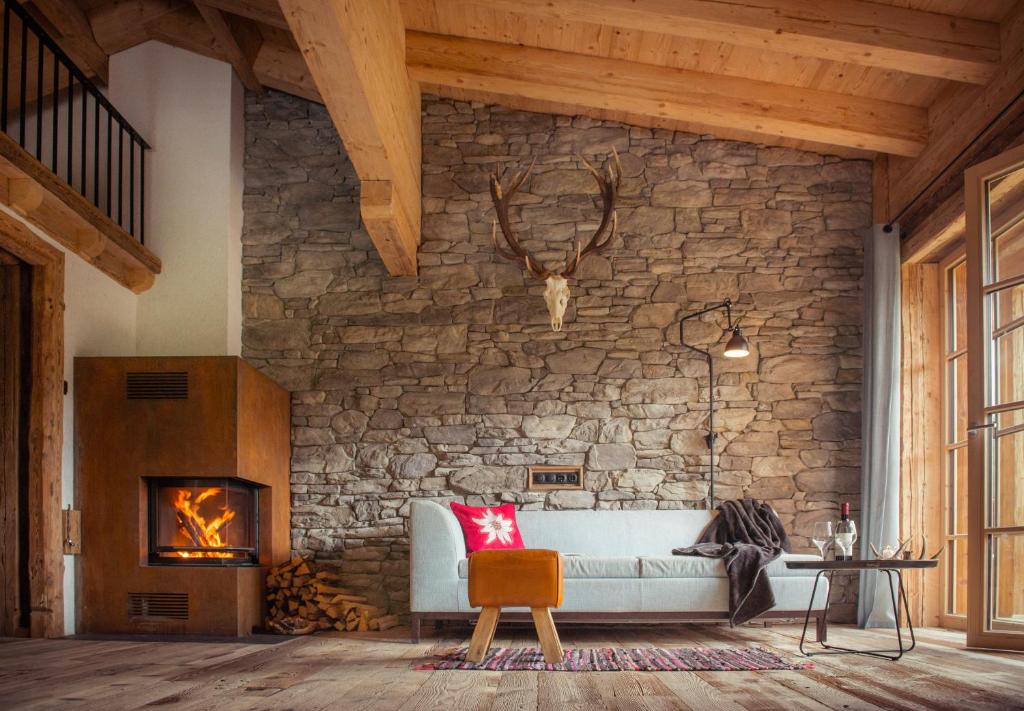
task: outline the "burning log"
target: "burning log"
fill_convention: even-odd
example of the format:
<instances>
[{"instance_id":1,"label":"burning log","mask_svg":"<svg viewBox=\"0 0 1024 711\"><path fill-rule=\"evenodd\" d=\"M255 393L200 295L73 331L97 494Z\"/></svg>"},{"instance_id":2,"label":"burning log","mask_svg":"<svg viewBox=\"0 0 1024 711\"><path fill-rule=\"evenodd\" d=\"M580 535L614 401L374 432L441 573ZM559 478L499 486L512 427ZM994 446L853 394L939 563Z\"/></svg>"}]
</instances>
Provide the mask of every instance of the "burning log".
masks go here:
<instances>
[{"instance_id":1,"label":"burning log","mask_svg":"<svg viewBox=\"0 0 1024 711\"><path fill-rule=\"evenodd\" d=\"M399 625L397 615L386 615L384 611L370 604L368 598L338 585L338 575L327 571L314 572L308 561L297 556L287 563L272 568L266 577L268 612L266 626L269 630L282 634L297 635L332 629L339 631L383 631Z\"/></svg>"}]
</instances>

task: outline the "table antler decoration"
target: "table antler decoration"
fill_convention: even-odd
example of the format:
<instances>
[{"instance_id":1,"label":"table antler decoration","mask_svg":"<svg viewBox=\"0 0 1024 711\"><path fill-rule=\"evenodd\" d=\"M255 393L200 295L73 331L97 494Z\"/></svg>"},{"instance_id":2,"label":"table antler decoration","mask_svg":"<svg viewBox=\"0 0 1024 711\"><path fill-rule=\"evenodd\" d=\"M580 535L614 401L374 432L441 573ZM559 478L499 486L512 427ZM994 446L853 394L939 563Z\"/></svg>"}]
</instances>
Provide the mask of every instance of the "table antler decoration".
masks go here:
<instances>
[{"instance_id":1,"label":"table antler decoration","mask_svg":"<svg viewBox=\"0 0 1024 711\"><path fill-rule=\"evenodd\" d=\"M546 288L544 293L553 331L560 331L569 297L568 278L573 275L582 261L590 254L597 254L606 248L615 236L617 226L616 199L622 175L622 171L617 152L613 151L613 161L607 161L605 166L600 172L582 156L578 156L597 182L602 196L603 208L602 218L594 234L584 247L577 241L575 254L560 273L548 270L522 246L509 218L509 206L513 197L532 172L535 160L527 168L516 173L506 185L503 180L503 171L500 164L491 178L490 189L497 217L492 225L492 240L499 255L514 262L520 262L531 275L546 282ZM508 247L498 244L497 233L499 225Z\"/></svg>"}]
</instances>

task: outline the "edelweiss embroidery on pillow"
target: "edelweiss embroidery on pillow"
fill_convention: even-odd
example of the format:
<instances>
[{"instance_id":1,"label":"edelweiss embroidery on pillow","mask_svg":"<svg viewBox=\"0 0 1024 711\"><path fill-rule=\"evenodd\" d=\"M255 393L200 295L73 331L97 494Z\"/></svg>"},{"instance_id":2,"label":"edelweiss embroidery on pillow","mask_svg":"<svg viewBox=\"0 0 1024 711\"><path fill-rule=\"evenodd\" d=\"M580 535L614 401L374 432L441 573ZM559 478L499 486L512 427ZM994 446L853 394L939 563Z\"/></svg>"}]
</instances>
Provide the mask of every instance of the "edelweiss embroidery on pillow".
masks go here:
<instances>
[{"instance_id":1,"label":"edelweiss embroidery on pillow","mask_svg":"<svg viewBox=\"0 0 1024 711\"><path fill-rule=\"evenodd\" d=\"M485 549L521 549L525 547L518 527L515 507L511 504L475 507L451 502L450 507L461 527L465 539L467 553Z\"/></svg>"},{"instance_id":2,"label":"edelweiss embroidery on pillow","mask_svg":"<svg viewBox=\"0 0 1024 711\"><path fill-rule=\"evenodd\" d=\"M488 508L484 512L483 516L479 518L474 518L471 520L480 527L480 533L487 536L485 544L491 544L496 540L505 545L512 545L512 533L515 527L513 521L507 519L501 514L495 514L493 510Z\"/></svg>"}]
</instances>

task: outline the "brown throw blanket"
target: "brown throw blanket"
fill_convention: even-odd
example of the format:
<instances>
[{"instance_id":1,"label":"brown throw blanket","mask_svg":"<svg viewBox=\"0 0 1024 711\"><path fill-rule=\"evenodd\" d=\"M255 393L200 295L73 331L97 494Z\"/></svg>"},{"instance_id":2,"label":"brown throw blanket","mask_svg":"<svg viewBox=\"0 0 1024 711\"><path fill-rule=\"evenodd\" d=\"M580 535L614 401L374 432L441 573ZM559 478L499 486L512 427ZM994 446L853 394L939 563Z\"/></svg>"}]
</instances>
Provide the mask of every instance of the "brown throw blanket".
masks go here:
<instances>
[{"instance_id":1,"label":"brown throw blanket","mask_svg":"<svg viewBox=\"0 0 1024 711\"><path fill-rule=\"evenodd\" d=\"M775 599L765 567L783 552L791 552L788 537L777 515L769 505L746 499L725 501L718 506L719 515L708 525L695 545L672 550L674 555L694 555L724 559L730 590L729 601L730 625L742 624L774 607Z\"/></svg>"}]
</instances>

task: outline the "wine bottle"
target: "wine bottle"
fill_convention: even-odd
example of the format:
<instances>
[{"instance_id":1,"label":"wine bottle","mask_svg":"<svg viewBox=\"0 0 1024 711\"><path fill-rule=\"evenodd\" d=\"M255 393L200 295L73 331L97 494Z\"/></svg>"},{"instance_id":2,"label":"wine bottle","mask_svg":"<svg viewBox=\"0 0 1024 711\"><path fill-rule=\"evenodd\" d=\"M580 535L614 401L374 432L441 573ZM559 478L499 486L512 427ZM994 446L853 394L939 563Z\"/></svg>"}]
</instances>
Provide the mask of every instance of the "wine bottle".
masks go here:
<instances>
[{"instance_id":1,"label":"wine bottle","mask_svg":"<svg viewBox=\"0 0 1024 711\"><path fill-rule=\"evenodd\" d=\"M841 506L841 517L835 528L836 560L853 560L853 546L856 540L856 526L849 516L849 502L844 502Z\"/></svg>"}]
</instances>

